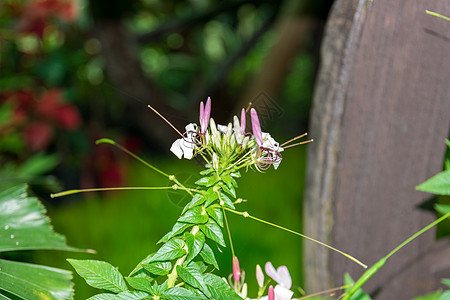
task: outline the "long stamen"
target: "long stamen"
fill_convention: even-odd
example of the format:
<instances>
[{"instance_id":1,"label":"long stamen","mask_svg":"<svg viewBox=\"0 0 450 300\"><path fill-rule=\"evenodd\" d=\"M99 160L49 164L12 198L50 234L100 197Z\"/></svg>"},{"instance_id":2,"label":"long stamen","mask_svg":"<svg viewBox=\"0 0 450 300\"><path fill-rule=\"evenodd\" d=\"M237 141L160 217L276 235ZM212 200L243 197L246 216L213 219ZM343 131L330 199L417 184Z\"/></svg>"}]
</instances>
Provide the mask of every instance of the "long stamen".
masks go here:
<instances>
[{"instance_id":1,"label":"long stamen","mask_svg":"<svg viewBox=\"0 0 450 300\"><path fill-rule=\"evenodd\" d=\"M289 144L289 143L304 137L307 136L308 133L304 133L291 139L287 141L280 145L282 147L287 144Z\"/></svg>"},{"instance_id":2,"label":"long stamen","mask_svg":"<svg viewBox=\"0 0 450 300\"><path fill-rule=\"evenodd\" d=\"M183 138L183 134L173 125L163 116L155 109L150 105L147 106L161 118L170 126Z\"/></svg>"},{"instance_id":3,"label":"long stamen","mask_svg":"<svg viewBox=\"0 0 450 300\"><path fill-rule=\"evenodd\" d=\"M252 105L252 102L249 102L245 110L246 113L249 113L247 112L251 109Z\"/></svg>"},{"instance_id":4,"label":"long stamen","mask_svg":"<svg viewBox=\"0 0 450 300\"><path fill-rule=\"evenodd\" d=\"M314 141L314 139L310 139L310 140L305 141L290 145L284 147L284 149L285 149L296 146L305 144L310 143Z\"/></svg>"}]
</instances>

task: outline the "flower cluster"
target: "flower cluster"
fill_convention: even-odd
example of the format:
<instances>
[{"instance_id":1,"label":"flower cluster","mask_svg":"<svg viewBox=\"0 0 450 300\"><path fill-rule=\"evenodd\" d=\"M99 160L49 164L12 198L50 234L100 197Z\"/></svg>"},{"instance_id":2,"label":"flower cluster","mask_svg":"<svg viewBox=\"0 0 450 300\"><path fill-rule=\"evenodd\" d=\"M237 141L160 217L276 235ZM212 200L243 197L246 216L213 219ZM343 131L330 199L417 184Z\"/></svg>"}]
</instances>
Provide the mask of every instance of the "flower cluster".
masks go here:
<instances>
[{"instance_id":1,"label":"flower cluster","mask_svg":"<svg viewBox=\"0 0 450 300\"><path fill-rule=\"evenodd\" d=\"M206 104L200 102L200 115L199 119L200 127L194 123L188 124L185 128L186 130L182 137L174 142L170 150L179 158L191 159L197 155L201 155L205 160L208 167L211 167L218 172L228 168L235 170L245 167L255 166L259 170L267 170L272 164L276 170L282 159L281 153L284 149L273 139L269 133L262 132L260 122L256 111L253 107L250 110L252 132L246 131L246 111L242 108L240 118L234 115L233 122L226 125L216 125L214 119L210 118L211 110L211 99L207 98Z\"/></svg>"},{"instance_id":2,"label":"flower cluster","mask_svg":"<svg viewBox=\"0 0 450 300\"><path fill-rule=\"evenodd\" d=\"M254 299L247 297L247 283L245 283L245 271L240 270L237 257L233 257L233 273L228 278L228 282L233 289L244 299L249 300L291 300L294 294L291 290L292 284L292 280L289 272L287 266L281 266L275 269L271 262L267 262L265 265L266 274L277 283L274 289L271 284L268 289L267 296L263 296L270 281L264 282L264 273L259 265L256 266L256 277L259 288L257 297Z\"/></svg>"}]
</instances>

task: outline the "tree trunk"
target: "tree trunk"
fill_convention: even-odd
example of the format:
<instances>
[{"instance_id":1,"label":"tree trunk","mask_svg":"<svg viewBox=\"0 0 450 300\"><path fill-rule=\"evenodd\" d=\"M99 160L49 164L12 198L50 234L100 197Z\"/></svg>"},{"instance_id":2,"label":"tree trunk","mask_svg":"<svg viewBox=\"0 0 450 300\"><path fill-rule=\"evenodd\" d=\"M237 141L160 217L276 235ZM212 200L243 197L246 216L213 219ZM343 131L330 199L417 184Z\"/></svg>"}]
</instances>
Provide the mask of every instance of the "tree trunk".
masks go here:
<instances>
[{"instance_id":1,"label":"tree trunk","mask_svg":"<svg viewBox=\"0 0 450 300\"><path fill-rule=\"evenodd\" d=\"M425 14L426 9L441 12L450 11L450 2L409 1L369 0L339 0L334 3L328 22L322 48L322 62L316 88L309 134L316 140L308 149L307 189L305 195L305 233L340 249L371 265L411 235L435 219L434 215L417 207L430 196L414 190L416 185L440 171L450 126L450 87L449 22ZM434 242L434 231L429 231L393 256L382 269L369 280L363 288L377 299L406 299L437 289L441 277L450 276L450 241ZM342 285L345 271L356 279L365 271L351 261L318 245L305 242L304 256L306 288L310 293Z\"/></svg>"}]
</instances>

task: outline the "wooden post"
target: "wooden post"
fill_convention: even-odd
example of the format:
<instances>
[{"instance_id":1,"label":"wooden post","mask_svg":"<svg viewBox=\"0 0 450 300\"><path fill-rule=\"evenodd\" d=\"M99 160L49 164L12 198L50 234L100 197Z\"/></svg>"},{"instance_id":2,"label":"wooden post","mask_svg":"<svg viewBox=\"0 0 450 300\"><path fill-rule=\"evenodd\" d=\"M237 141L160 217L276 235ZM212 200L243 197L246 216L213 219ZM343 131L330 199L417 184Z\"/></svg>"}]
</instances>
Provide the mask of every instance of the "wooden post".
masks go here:
<instances>
[{"instance_id":1,"label":"wooden post","mask_svg":"<svg viewBox=\"0 0 450 300\"><path fill-rule=\"evenodd\" d=\"M305 196L305 233L340 249L371 265L408 237L435 219L434 215L417 207L431 195L415 191L415 186L441 170L450 124L450 22L425 14L425 9L449 14L450 2L420 0L412 2L405 0L339 0L334 3L328 22L322 47L322 61L317 83L310 126L310 136L316 140L308 148L307 186ZM387 263L363 288L377 299L407 299L436 289L441 278L450 276L450 240L435 242L433 231L429 231L392 257ZM353 262L316 244L305 242L304 256L306 289L309 293L341 285L344 273L348 272L355 279L365 271Z\"/></svg>"}]
</instances>

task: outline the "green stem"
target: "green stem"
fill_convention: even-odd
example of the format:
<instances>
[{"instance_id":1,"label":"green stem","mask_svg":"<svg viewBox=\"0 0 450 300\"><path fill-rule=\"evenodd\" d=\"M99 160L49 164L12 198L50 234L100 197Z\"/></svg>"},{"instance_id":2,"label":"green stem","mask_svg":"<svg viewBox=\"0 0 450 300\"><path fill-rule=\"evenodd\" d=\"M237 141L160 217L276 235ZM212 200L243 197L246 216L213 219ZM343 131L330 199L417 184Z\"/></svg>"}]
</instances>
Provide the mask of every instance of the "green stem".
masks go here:
<instances>
[{"instance_id":1,"label":"green stem","mask_svg":"<svg viewBox=\"0 0 450 300\"><path fill-rule=\"evenodd\" d=\"M83 189L79 189L69 190L53 194L50 194L50 197L53 198L65 196L80 193L88 192L109 191L130 190L163 190L174 189L174 187L114 187L112 188L97 188Z\"/></svg>"},{"instance_id":2,"label":"green stem","mask_svg":"<svg viewBox=\"0 0 450 300\"><path fill-rule=\"evenodd\" d=\"M381 268L390 257L406 245L416 238L447 218L450 217L450 211L414 234L381 259L366 271L358 280L353 286L344 296L341 300L349 300L352 295L370 278Z\"/></svg>"},{"instance_id":3,"label":"green stem","mask_svg":"<svg viewBox=\"0 0 450 300\"><path fill-rule=\"evenodd\" d=\"M96 144L107 143L115 146L129 155L145 165L157 172L166 177L170 180L174 182L179 186L185 190L192 196L192 194L189 189L188 189L182 184L178 181L174 175L170 175L164 172L150 164L141 158L125 148L111 139L104 138L96 141Z\"/></svg>"},{"instance_id":4,"label":"green stem","mask_svg":"<svg viewBox=\"0 0 450 300\"><path fill-rule=\"evenodd\" d=\"M184 262L186 259L188 255L188 249L186 244L185 246L186 254L180 258L176 261L171 272L168 276L168 282L167 287L170 288L175 286L175 283L178 276L177 271L177 266L181 266ZM191 229L190 233L194 235L199 231L199 227L200 226L196 225Z\"/></svg>"},{"instance_id":5,"label":"green stem","mask_svg":"<svg viewBox=\"0 0 450 300\"><path fill-rule=\"evenodd\" d=\"M115 146L126 153L145 165L164 176L168 178L169 178L170 175L160 170L147 162L138 156L133 153L111 139L103 138L96 141L96 144L107 143Z\"/></svg>"},{"instance_id":6,"label":"green stem","mask_svg":"<svg viewBox=\"0 0 450 300\"><path fill-rule=\"evenodd\" d=\"M438 13L426 10L426 13L430 15L438 17L448 21L450 21L450 18L446 16L442 15Z\"/></svg>"},{"instance_id":7,"label":"green stem","mask_svg":"<svg viewBox=\"0 0 450 300\"><path fill-rule=\"evenodd\" d=\"M385 259L387 259L389 258L395 253L407 244L413 240L417 237L430 229L447 218L450 217L450 212L448 212L448 213L439 218L413 235L398 246L387 255L386 254Z\"/></svg>"}]
</instances>

